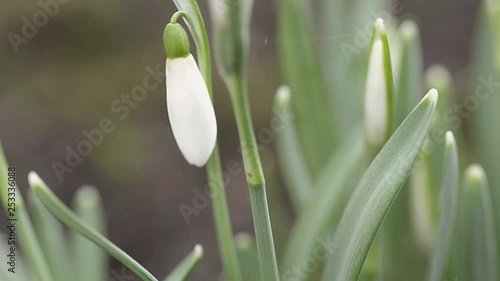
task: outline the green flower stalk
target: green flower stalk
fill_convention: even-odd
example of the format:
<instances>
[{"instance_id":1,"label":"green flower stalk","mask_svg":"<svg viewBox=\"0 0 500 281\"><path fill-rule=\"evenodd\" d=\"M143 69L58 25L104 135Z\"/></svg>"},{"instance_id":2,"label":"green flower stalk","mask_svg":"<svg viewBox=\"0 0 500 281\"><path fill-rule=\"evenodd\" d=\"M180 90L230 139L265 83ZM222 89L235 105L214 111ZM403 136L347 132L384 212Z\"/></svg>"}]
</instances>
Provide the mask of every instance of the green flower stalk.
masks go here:
<instances>
[{"instance_id":1,"label":"green flower stalk","mask_svg":"<svg viewBox=\"0 0 500 281\"><path fill-rule=\"evenodd\" d=\"M238 129L247 181L249 188L256 238L262 280L270 281L279 280L278 269L266 192L264 175L260 159L252 122L248 97L248 89L246 73L247 56L249 37L249 18L251 10L251 2L236 0L228 0L224 1L211 1L211 10L213 17L215 31L216 55L218 69L229 91L232 102Z\"/></svg>"}]
</instances>

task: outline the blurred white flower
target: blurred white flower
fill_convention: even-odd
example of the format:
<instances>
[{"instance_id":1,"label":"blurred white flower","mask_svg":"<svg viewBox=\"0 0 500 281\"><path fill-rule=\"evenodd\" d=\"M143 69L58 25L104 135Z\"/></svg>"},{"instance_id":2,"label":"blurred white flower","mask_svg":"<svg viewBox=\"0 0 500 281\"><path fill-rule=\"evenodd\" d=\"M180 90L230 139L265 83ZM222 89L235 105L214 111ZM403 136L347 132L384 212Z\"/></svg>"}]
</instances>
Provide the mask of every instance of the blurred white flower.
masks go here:
<instances>
[{"instance_id":1,"label":"blurred white flower","mask_svg":"<svg viewBox=\"0 0 500 281\"><path fill-rule=\"evenodd\" d=\"M207 87L193 56L190 53L187 57L167 58L166 63L166 74L167 106L170 122L175 139L183 155L189 164L200 167L206 164L216 144L217 128L215 113Z\"/></svg>"}]
</instances>

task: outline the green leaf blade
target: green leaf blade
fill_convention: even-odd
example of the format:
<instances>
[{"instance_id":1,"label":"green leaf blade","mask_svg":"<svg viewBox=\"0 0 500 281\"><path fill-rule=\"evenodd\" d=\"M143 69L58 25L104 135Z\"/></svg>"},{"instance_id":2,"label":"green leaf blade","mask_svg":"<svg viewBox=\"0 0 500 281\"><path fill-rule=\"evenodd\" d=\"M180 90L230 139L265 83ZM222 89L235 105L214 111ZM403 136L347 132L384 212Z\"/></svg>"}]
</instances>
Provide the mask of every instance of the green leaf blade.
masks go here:
<instances>
[{"instance_id":1,"label":"green leaf blade","mask_svg":"<svg viewBox=\"0 0 500 281\"><path fill-rule=\"evenodd\" d=\"M184 258L168 276L163 281L186 281L193 271L197 266L201 260L203 256L203 249L201 245L196 245L190 254Z\"/></svg>"},{"instance_id":2,"label":"green leaf blade","mask_svg":"<svg viewBox=\"0 0 500 281\"><path fill-rule=\"evenodd\" d=\"M461 199L459 216L457 222L456 241L457 241L455 257L455 275L461 280L473 280L490 281L499 280L499 266L500 262L497 247L497 242L493 208L491 200L492 200L486 175L482 167L477 164L472 164L465 172Z\"/></svg>"},{"instance_id":3,"label":"green leaf blade","mask_svg":"<svg viewBox=\"0 0 500 281\"><path fill-rule=\"evenodd\" d=\"M453 133L448 131L446 135L444 158L443 172L441 184L440 207L440 215L436 237L435 246L431 258L427 279L429 281L439 281L444 280L445 275L448 268L448 264L451 253L451 248L454 235L457 214L459 195L459 163L457 147Z\"/></svg>"},{"instance_id":4,"label":"green leaf blade","mask_svg":"<svg viewBox=\"0 0 500 281\"><path fill-rule=\"evenodd\" d=\"M323 281L354 281L358 279L369 250L384 218L406 179L427 135L429 127L433 117L437 101L437 91L431 90L400 126L379 153L368 169L350 200L339 224L335 237L335 243L338 248L328 260L323 277Z\"/></svg>"},{"instance_id":5,"label":"green leaf blade","mask_svg":"<svg viewBox=\"0 0 500 281\"><path fill-rule=\"evenodd\" d=\"M33 216L35 229L42 249L55 281L65 281L73 278L73 266L71 256L68 250L68 242L66 238L62 224L58 221L49 213L36 196L30 193L28 199L33 210ZM100 281L103 279L95 279Z\"/></svg>"},{"instance_id":6,"label":"green leaf blade","mask_svg":"<svg viewBox=\"0 0 500 281\"><path fill-rule=\"evenodd\" d=\"M273 112L275 113L277 118L283 122L282 129L276 131L276 138L279 161L281 170L284 175L284 179L291 198L292 203L296 210L301 210L309 200L313 191L313 183L306 164L298 136L295 123L293 119L293 111L291 103L291 96L290 89L286 86L281 86L277 91L275 99Z\"/></svg>"},{"instance_id":7,"label":"green leaf blade","mask_svg":"<svg viewBox=\"0 0 500 281\"><path fill-rule=\"evenodd\" d=\"M72 242L73 257L75 264L75 269L82 281L91 280L101 280L105 281L109 279L108 268L108 259L106 253L96 245L78 233L72 232L71 242ZM78 216L88 225L102 234L106 233L105 213L102 204L102 200L101 196L95 187L87 186L83 186L76 192L73 204L73 209Z\"/></svg>"},{"instance_id":8,"label":"green leaf blade","mask_svg":"<svg viewBox=\"0 0 500 281\"><path fill-rule=\"evenodd\" d=\"M332 154L335 142L334 127L330 98L326 90L326 84L322 77L321 70L311 36L312 30L309 20L309 14L304 12L307 8L304 1L292 0L281 0L279 7L279 36L281 61L286 83L291 87L293 108L296 115L296 124L305 154L307 163L312 176L315 177Z\"/></svg>"},{"instance_id":9,"label":"green leaf blade","mask_svg":"<svg viewBox=\"0 0 500 281\"><path fill-rule=\"evenodd\" d=\"M311 200L305 205L296 222L289 239L284 256L282 271L282 276L285 281L292 277L301 280L308 280L313 273L304 270L300 276L296 275L293 269L299 267L303 267L305 262L309 257L313 256L313 251L322 246L317 243L331 238L327 236L330 231L336 227L340 219L345 206L354 189L361 174L360 167L364 167L366 151L362 134L362 128L359 123L346 137L342 142L337 152L333 155L318 178L316 185L313 191Z\"/></svg>"}]
</instances>

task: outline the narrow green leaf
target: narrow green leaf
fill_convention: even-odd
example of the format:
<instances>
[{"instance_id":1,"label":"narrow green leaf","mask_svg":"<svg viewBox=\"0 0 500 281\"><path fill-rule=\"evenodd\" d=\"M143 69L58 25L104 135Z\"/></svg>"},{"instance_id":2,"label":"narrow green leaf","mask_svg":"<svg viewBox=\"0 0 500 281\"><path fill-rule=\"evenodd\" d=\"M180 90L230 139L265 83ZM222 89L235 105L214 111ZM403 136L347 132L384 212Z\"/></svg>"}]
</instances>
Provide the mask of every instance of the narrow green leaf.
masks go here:
<instances>
[{"instance_id":1,"label":"narrow green leaf","mask_svg":"<svg viewBox=\"0 0 500 281\"><path fill-rule=\"evenodd\" d=\"M406 179L421 149L431 123L438 97L437 91L432 89L423 99L395 132L371 164L358 185L345 210L335 234L334 242L337 248L328 260L323 277L324 281L354 281L358 279L369 250L382 223L392 203L399 192L402 185Z\"/></svg>"},{"instance_id":2,"label":"narrow green leaf","mask_svg":"<svg viewBox=\"0 0 500 281\"><path fill-rule=\"evenodd\" d=\"M176 267L163 281L186 281L201 260L203 256L203 249L201 245L196 245L191 253L180 262Z\"/></svg>"},{"instance_id":3,"label":"narrow green leaf","mask_svg":"<svg viewBox=\"0 0 500 281\"><path fill-rule=\"evenodd\" d=\"M318 42L320 46L322 73L330 95L330 101L335 124L337 131L336 135L340 136L349 131L352 125L359 121L362 115L362 83L355 83L351 77L352 75L349 70L353 57L357 55L358 50L353 42L353 37L350 36L354 27L350 26L350 14L347 1L343 0L323 0L321 8L321 16L319 29L321 33ZM359 91L355 90L360 87Z\"/></svg>"},{"instance_id":4,"label":"narrow green leaf","mask_svg":"<svg viewBox=\"0 0 500 281\"><path fill-rule=\"evenodd\" d=\"M9 181L9 174L7 161L5 157L1 143L0 144L0 194L2 203L8 217L15 219L16 231L18 234L18 243L23 250L26 257L27 261L31 268L34 276L39 280L36 281L52 281L54 280L48 264L44 257L42 249L38 241L21 194L15 181ZM14 179L18 176L17 171L15 171Z\"/></svg>"},{"instance_id":5,"label":"narrow green leaf","mask_svg":"<svg viewBox=\"0 0 500 281\"><path fill-rule=\"evenodd\" d=\"M307 263L312 257L315 263L321 264L326 260L326 256L322 257L317 257L313 254L318 251L322 252L326 251L325 255L331 255L331 250L328 246L333 237L332 233L336 228L345 207L362 173L366 158L366 152L361 125L357 124L346 136L341 145L321 173L316 184L316 188L312 189L312 198L304 207L297 220L288 241L284 256L282 271L283 280L308 280L314 272L307 269ZM296 268L302 269L299 275L296 271Z\"/></svg>"},{"instance_id":6,"label":"narrow green leaf","mask_svg":"<svg viewBox=\"0 0 500 281\"><path fill-rule=\"evenodd\" d=\"M82 279L79 281L94 280L100 280L105 281L109 279L107 254L95 244L76 232L72 232L71 243L72 241L72 252L75 265L75 270ZM105 213L100 194L94 187L88 186L82 186L76 193L73 202L73 209L77 216L91 228L104 235L106 234L106 230Z\"/></svg>"},{"instance_id":7,"label":"narrow green leaf","mask_svg":"<svg viewBox=\"0 0 500 281\"><path fill-rule=\"evenodd\" d=\"M282 171L286 186L289 192L292 203L296 210L300 210L309 200L313 191L313 184L304 157L302 148L297 134L291 102L291 96L290 89L286 86L281 86L278 90L275 98L274 107L275 120L277 120L283 125L276 132L276 138L278 155L280 162L280 167Z\"/></svg>"},{"instance_id":8,"label":"narrow green leaf","mask_svg":"<svg viewBox=\"0 0 500 281\"><path fill-rule=\"evenodd\" d=\"M384 220L375 243L378 246L376 255L371 253L371 249L365 264L368 264L370 258L372 258L371 262L377 265L376 271L380 280L403 280L407 281L414 280L407 277L410 267L409 260L406 255L407 245L409 235L408 210L408 182L405 182L400 193L392 205L389 212Z\"/></svg>"},{"instance_id":9,"label":"narrow green leaf","mask_svg":"<svg viewBox=\"0 0 500 281\"><path fill-rule=\"evenodd\" d=\"M32 194L28 194L31 195L28 197L30 204L33 209L33 216L35 228L42 249L55 281L66 281L74 278L74 274L72 260L68 248L68 242L62 224L53 217L42 204L38 198ZM94 279L100 281L101 279Z\"/></svg>"},{"instance_id":10,"label":"narrow green leaf","mask_svg":"<svg viewBox=\"0 0 500 281\"><path fill-rule=\"evenodd\" d=\"M500 42L498 33L499 29L500 15L497 10L500 4L496 0L484 1L478 14L477 39L476 37L474 59L475 61L470 90L471 95L479 101L479 107L472 114L474 122L474 145L479 155L480 162L489 176L491 191L494 199L493 204L495 211L498 238L500 241L500 172L500 160L500 150L497 145L500 143L500 123L491 120L500 120L500 88L498 84L500 81L500 68L495 66L495 57L500 57L498 50L500 45L494 42Z\"/></svg>"},{"instance_id":11,"label":"narrow green leaf","mask_svg":"<svg viewBox=\"0 0 500 281\"><path fill-rule=\"evenodd\" d=\"M66 206L57 197L47 186L35 172L30 172L28 179L32 190L38 197L44 206L58 219L64 224L73 230L78 232L110 254L112 256L121 262L136 274L144 281L157 281L157 279L136 261L110 241L94 229L89 226Z\"/></svg>"},{"instance_id":12,"label":"narrow green leaf","mask_svg":"<svg viewBox=\"0 0 500 281\"><path fill-rule=\"evenodd\" d=\"M492 31L494 46L493 45L494 51L494 58L497 72L500 73L500 2L497 0L486 0L486 5L488 20L491 27Z\"/></svg>"},{"instance_id":13,"label":"narrow green leaf","mask_svg":"<svg viewBox=\"0 0 500 281\"><path fill-rule=\"evenodd\" d=\"M282 259L282 255L293 223L290 220L290 207L287 198L283 195L283 191L281 188L281 184L278 171L278 166L274 156L270 153L265 153L263 156L263 162L266 163L266 186L269 206L270 220L272 223L273 237L280 238L274 240L275 249L277 261Z\"/></svg>"},{"instance_id":14,"label":"narrow green leaf","mask_svg":"<svg viewBox=\"0 0 500 281\"><path fill-rule=\"evenodd\" d=\"M498 253L496 233L493 207L491 201L491 196L486 176L483 169L480 165L474 164L465 170L464 181L464 186L462 191L459 215L457 222L457 240L455 256L455 274L459 280L470 280L493 281L499 280L499 266L500 262Z\"/></svg>"},{"instance_id":15,"label":"narrow green leaf","mask_svg":"<svg viewBox=\"0 0 500 281\"><path fill-rule=\"evenodd\" d=\"M281 0L279 7L279 42L282 68L286 83L291 88L293 108L296 115L296 123L310 172L313 177L317 176L333 152L335 145L335 139L330 99L325 88L325 83L322 78L320 66L311 35L312 31L309 14L304 12L306 10L304 1L294 0Z\"/></svg>"},{"instance_id":16,"label":"narrow green leaf","mask_svg":"<svg viewBox=\"0 0 500 281\"><path fill-rule=\"evenodd\" d=\"M455 228L455 223L457 215L459 192L459 164L457 147L453 133L449 130L446 134L446 138L443 171L441 185L439 220L434 247L428 271L427 278L428 281L443 281L448 268Z\"/></svg>"}]
</instances>

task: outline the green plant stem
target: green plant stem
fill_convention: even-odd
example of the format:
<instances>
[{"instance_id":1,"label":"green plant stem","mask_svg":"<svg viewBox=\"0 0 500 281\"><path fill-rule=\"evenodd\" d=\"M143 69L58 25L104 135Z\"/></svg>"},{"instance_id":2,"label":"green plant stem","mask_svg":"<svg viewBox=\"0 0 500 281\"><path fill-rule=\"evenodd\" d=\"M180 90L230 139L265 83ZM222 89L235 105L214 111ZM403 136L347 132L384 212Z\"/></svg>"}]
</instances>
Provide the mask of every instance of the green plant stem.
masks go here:
<instances>
[{"instance_id":1,"label":"green plant stem","mask_svg":"<svg viewBox=\"0 0 500 281\"><path fill-rule=\"evenodd\" d=\"M251 10L249 3L244 0L225 0L212 7L215 34L217 67L229 91L236 120L247 181L249 188L251 203L261 275L261 280L270 281L279 280L278 269L266 192L264 175L254 133L249 104L246 70L249 36L249 17ZM220 13L220 4L228 8L226 12Z\"/></svg>"},{"instance_id":2,"label":"green plant stem","mask_svg":"<svg viewBox=\"0 0 500 281\"><path fill-rule=\"evenodd\" d=\"M241 151L243 158L247 182L250 188L261 188L265 186L265 181L255 136L254 134L250 111L246 82L242 77L234 77L233 81L229 83L229 89L231 96L234 111L241 145Z\"/></svg>"},{"instance_id":3,"label":"green plant stem","mask_svg":"<svg viewBox=\"0 0 500 281\"><path fill-rule=\"evenodd\" d=\"M217 234L217 238L221 255L222 262L224 266L224 273L227 279L225 280L233 280L237 281L242 279L240 268L238 262L235 244L233 238L232 228L230 220L229 213L223 180L222 179L222 171L218 147L216 144L214 151L207 164L207 171L209 179L209 186L211 190L211 194L216 194L212 198L214 220Z\"/></svg>"},{"instance_id":4,"label":"green plant stem","mask_svg":"<svg viewBox=\"0 0 500 281\"><path fill-rule=\"evenodd\" d=\"M244 70L240 70L240 75L235 75L230 79L226 79L234 110L239 134L244 165L246 173L246 177L249 188L254 225L262 280L279 280L278 270L268 205L265 184L265 180L252 123L248 98L247 88Z\"/></svg>"},{"instance_id":5,"label":"green plant stem","mask_svg":"<svg viewBox=\"0 0 500 281\"><path fill-rule=\"evenodd\" d=\"M220 156L217 143L206 167L210 189L212 194L216 194L212 199L214 218L219 248L225 276L227 280L241 281L242 279L240 267L238 262L235 244L233 239L232 226L230 220L222 174ZM208 37L201 12L197 3L195 0L173 0L178 9L183 12L183 16L195 42L196 46L198 64L212 99L213 101L212 78L210 50L208 41Z\"/></svg>"}]
</instances>

